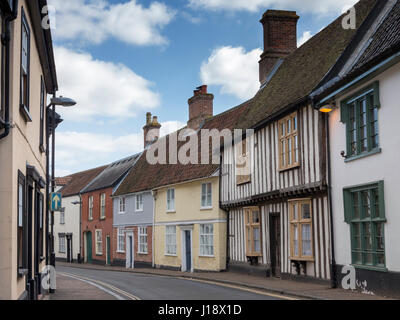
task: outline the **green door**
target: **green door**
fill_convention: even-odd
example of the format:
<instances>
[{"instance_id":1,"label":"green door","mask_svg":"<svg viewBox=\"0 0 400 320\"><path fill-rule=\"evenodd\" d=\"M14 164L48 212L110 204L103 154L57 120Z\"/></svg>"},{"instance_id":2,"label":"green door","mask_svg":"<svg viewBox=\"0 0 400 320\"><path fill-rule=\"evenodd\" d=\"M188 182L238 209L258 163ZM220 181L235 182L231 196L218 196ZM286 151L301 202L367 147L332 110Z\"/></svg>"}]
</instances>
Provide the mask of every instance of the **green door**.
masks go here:
<instances>
[{"instance_id":1,"label":"green door","mask_svg":"<svg viewBox=\"0 0 400 320\"><path fill-rule=\"evenodd\" d=\"M91 232L87 232L87 237L86 235L87 243L87 263L92 263L92 234Z\"/></svg>"},{"instance_id":2,"label":"green door","mask_svg":"<svg viewBox=\"0 0 400 320\"><path fill-rule=\"evenodd\" d=\"M111 265L111 260L110 255L111 257L110 242L110 236L107 236L106 239L106 244L107 256L106 258L107 262L106 260L107 265Z\"/></svg>"}]
</instances>

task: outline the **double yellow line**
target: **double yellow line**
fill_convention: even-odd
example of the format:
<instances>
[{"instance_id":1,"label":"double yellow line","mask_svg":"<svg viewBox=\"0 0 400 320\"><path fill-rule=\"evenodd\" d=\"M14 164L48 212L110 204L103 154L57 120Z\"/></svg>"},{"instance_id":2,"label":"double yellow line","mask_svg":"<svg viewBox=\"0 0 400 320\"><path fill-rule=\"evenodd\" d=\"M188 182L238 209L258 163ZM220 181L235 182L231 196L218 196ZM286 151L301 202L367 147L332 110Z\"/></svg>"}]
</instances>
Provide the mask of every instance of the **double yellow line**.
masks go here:
<instances>
[{"instance_id":1,"label":"double yellow line","mask_svg":"<svg viewBox=\"0 0 400 320\"><path fill-rule=\"evenodd\" d=\"M192 279L181 277L180 278L180 279L192 281L202 283L210 284L218 286L225 287L238 290L240 291L244 291L252 293L259 295L267 296L284 300L299 300L295 298L282 295L270 293L260 290L248 288L240 286L211 281L210 280Z\"/></svg>"},{"instance_id":2,"label":"double yellow line","mask_svg":"<svg viewBox=\"0 0 400 320\"><path fill-rule=\"evenodd\" d=\"M102 287L107 288L116 293L118 293L126 297L130 300L137 300L135 301L141 300L140 298L114 286L111 285L98 280L93 279L84 277L79 275L64 273L59 272L58 275L72 278L90 283L94 283Z\"/></svg>"}]
</instances>

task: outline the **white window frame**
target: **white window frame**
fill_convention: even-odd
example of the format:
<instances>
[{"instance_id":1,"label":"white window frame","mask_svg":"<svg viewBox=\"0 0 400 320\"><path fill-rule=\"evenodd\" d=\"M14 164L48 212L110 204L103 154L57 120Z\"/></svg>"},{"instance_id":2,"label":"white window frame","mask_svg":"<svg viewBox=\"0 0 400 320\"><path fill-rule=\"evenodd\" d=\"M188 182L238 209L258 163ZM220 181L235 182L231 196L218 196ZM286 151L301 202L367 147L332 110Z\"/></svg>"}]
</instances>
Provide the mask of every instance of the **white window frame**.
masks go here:
<instances>
[{"instance_id":1,"label":"white window frame","mask_svg":"<svg viewBox=\"0 0 400 320\"><path fill-rule=\"evenodd\" d=\"M138 227L138 254L148 254L148 228L146 227ZM145 238L147 240L144 242L140 241Z\"/></svg>"},{"instance_id":2,"label":"white window frame","mask_svg":"<svg viewBox=\"0 0 400 320\"><path fill-rule=\"evenodd\" d=\"M103 245L102 230L95 230L95 234L96 248L95 246L96 255L101 256L103 255ZM99 243L101 247L101 252L99 249ZM100 236L100 241L99 238L99 234Z\"/></svg>"},{"instance_id":3,"label":"white window frame","mask_svg":"<svg viewBox=\"0 0 400 320\"><path fill-rule=\"evenodd\" d=\"M199 243L200 249L199 256L202 257L215 257L215 252L214 237L215 239L214 232L214 224L200 224L199 237ZM206 237L211 238L212 248L212 254L206 254L207 250L206 248L211 246L208 244L202 244L202 237ZM205 229L207 225L212 231L212 233L205 233Z\"/></svg>"},{"instance_id":4,"label":"white window frame","mask_svg":"<svg viewBox=\"0 0 400 320\"><path fill-rule=\"evenodd\" d=\"M167 196L166 194L167 200L167 212L176 212L175 201L176 198L175 193L175 189L173 188L169 188L171 189L167 189ZM172 196L173 194L173 198Z\"/></svg>"},{"instance_id":5,"label":"white window frame","mask_svg":"<svg viewBox=\"0 0 400 320\"><path fill-rule=\"evenodd\" d=\"M172 256L176 257L177 255L177 229L176 225L172 225L168 226L168 224L165 229L165 256ZM173 240L174 238L174 244L172 241L168 241L171 239L171 235ZM170 247L174 248L174 250L169 250L169 246ZM172 229L175 231L173 232L167 232L171 230Z\"/></svg>"},{"instance_id":6,"label":"white window frame","mask_svg":"<svg viewBox=\"0 0 400 320\"><path fill-rule=\"evenodd\" d=\"M62 208L60 212L60 225L65 225L65 208Z\"/></svg>"},{"instance_id":7,"label":"white window frame","mask_svg":"<svg viewBox=\"0 0 400 320\"><path fill-rule=\"evenodd\" d=\"M125 253L125 233L124 228L118 228L117 233L117 253Z\"/></svg>"},{"instance_id":8,"label":"white window frame","mask_svg":"<svg viewBox=\"0 0 400 320\"><path fill-rule=\"evenodd\" d=\"M126 212L126 197L120 197L119 200L119 214L125 214Z\"/></svg>"},{"instance_id":9,"label":"white window frame","mask_svg":"<svg viewBox=\"0 0 400 320\"><path fill-rule=\"evenodd\" d=\"M135 196L135 211L138 212L143 212L144 210L143 194L138 194L136 195ZM140 199L140 201L137 200Z\"/></svg>"},{"instance_id":10,"label":"white window frame","mask_svg":"<svg viewBox=\"0 0 400 320\"><path fill-rule=\"evenodd\" d=\"M105 220L106 218L106 194L104 193L103 192L100 196L100 220Z\"/></svg>"},{"instance_id":11,"label":"white window frame","mask_svg":"<svg viewBox=\"0 0 400 320\"><path fill-rule=\"evenodd\" d=\"M59 253L61 253L65 254L66 252L66 236L64 235L59 235Z\"/></svg>"},{"instance_id":12,"label":"white window frame","mask_svg":"<svg viewBox=\"0 0 400 320\"><path fill-rule=\"evenodd\" d=\"M94 200L93 196L90 196L89 199L89 205L88 220L91 221L93 220L93 210Z\"/></svg>"},{"instance_id":13,"label":"white window frame","mask_svg":"<svg viewBox=\"0 0 400 320\"><path fill-rule=\"evenodd\" d=\"M201 209L213 209L212 184L211 182L206 182L208 183L203 183L201 186ZM205 193L204 195L204 187L206 188ZM203 202L203 197L205 200L205 202ZM208 188L209 186L209 190Z\"/></svg>"}]
</instances>

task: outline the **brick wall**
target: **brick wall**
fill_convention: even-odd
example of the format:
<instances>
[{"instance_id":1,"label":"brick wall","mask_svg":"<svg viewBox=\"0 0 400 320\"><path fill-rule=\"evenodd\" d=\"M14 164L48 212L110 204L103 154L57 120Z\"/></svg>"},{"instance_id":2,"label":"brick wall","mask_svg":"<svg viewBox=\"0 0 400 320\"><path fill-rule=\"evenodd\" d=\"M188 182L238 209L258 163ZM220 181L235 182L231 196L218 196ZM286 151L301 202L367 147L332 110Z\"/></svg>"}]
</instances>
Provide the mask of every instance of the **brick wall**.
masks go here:
<instances>
[{"instance_id":1,"label":"brick wall","mask_svg":"<svg viewBox=\"0 0 400 320\"><path fill-rule=\"evenodd\" d=\"M88 193L82 195L82 239L85 241L84 233L90 231L92 234L92 257L94 261L106 262L106 237L110 235L110 242L111 261L112 259L112 253L114 252L113 229L113 202L111 197L112 193L112 188L108 188ZM95 231L101 229L102 231L103 251L103 255L96 255L96 244ZM105 211L106 218L104 220L100 220L100 196L104 193L106 194ZM89 197L93 195L93 220L89 222ZM85 245L83 242L82 248L83 256L86 258Z\"/></svg>"}]
</instances>

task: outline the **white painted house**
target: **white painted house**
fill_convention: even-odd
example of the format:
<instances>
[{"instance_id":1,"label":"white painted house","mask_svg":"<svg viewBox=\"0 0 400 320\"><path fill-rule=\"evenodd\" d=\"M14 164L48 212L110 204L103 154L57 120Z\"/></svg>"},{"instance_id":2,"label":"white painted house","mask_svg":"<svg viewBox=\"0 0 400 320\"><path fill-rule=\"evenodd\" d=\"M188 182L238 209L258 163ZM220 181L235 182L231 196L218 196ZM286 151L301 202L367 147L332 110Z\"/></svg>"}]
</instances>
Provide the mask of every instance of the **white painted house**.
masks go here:
<instances>
[{"instance_id":1,"label":"white painted house","mask_svg":"<svg viewBox=\"0 0 400 320\"><path fill-rule=\"evenodd\" d=\"M361 37L361 41L353 47L346 59L339 61L332 73L328 74L323 85L313 93L317 108L323 108L329 115L331 189L337 285L372 293L400 296L400 213L400 198L398 193L400 185L400 171L397 166L400 159L400 135L399 130L400 106L400 1L382 1L378 10L372 15L368 31ZM346 272L342 271L344 266L353 266ZM355 276L354 281L349 278L349 274ZM342 282L344 276L346 281Z\"/></svg>"},{"instance_id":2,"label":"white painted house","mask_svg":"<svg viewBox=\"0 0 400 320\"><path fill-rule=\"evenodd\" d=\"M61 192L63 197L62 202L63 211L55 213L54 218L54 242L56 257L58 261L74 262L78 262L81 255L81 200L80 191L85 187L107 167L100 167L98 168L74 174L64 178L58 178L57 181L58 191Z\"/></svg>"}]
</instances>

